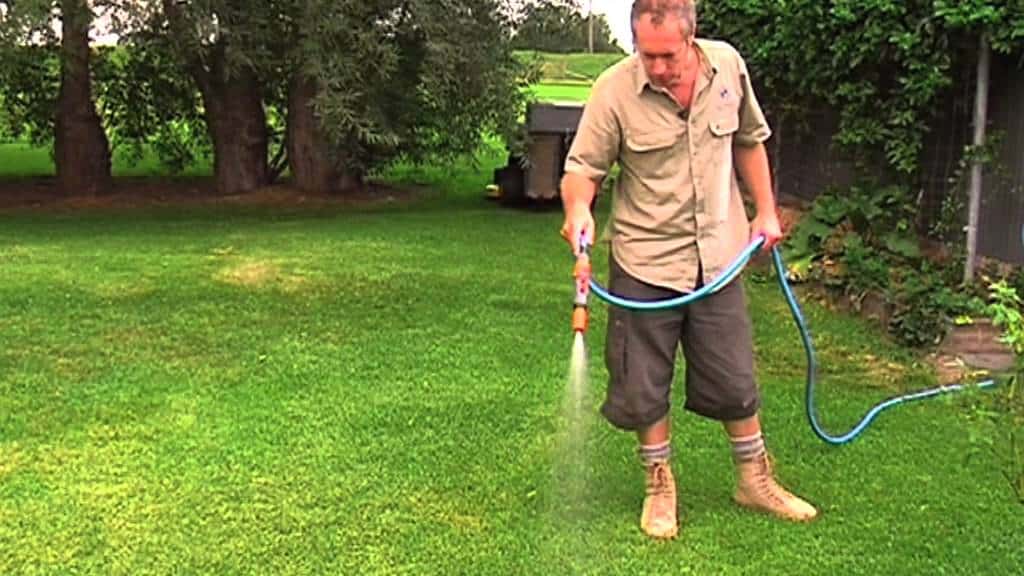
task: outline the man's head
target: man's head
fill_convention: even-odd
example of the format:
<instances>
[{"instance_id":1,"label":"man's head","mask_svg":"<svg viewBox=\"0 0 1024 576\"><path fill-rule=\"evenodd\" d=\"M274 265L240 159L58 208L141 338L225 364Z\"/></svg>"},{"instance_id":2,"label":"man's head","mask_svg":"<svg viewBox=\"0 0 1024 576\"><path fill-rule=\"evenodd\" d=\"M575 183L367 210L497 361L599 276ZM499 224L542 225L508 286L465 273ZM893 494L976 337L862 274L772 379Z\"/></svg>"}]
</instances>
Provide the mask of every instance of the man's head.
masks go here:
<instances>
[{"instance_id":1,"label":"man's head","mask_svg":"<svg viewBox=\"0 0 1024 576\"><path fill-rule=\"evenodd\" d=\"M696 11L695 0L635 0L631 11L631 25L636 49L642 60L649 78L656 85L670 89L680 82L692 40L696 32Z\"/></svg>"}]
</instances>

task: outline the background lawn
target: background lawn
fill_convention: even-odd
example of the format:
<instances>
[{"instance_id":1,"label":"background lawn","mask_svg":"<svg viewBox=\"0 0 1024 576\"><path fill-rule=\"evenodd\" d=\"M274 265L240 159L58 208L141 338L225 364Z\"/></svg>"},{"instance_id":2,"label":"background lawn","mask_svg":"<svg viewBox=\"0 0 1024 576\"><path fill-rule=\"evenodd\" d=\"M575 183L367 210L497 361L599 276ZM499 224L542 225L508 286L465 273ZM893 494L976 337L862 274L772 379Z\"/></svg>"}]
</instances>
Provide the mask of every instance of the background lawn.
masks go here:
<instances>
[{"instance_id":1,"label":"background lawn","mask_svg":"<svg viewBox=\"0 0 1024 576\"><path fill-rule=\"evenodd\" d=\"M605 308L596 304L588 344L592 377L586 395L585 441L567 445L566 395L572 262L558 236L558 212L504 210L481 199L496 153L477 170L395 171L390 178L434 185L439 192L419 204L378 208L195 208L0 215L0 566L3 574L395 574L670 574L1021 574L1024 567L1024 509L1014 501L998 462L984 450L970 457L969 423L961 400L936 400L889 411L856 443L837 450L813 437L802 412L804 358L774 281L748 274L769 440L783 480L822 508L822 518L812 525L789 525L740 510L729 502L732 479L727 444L718 427L676 410L676 468L683 511L681 537L672 543L649 542L636 528L643 483L631 436L616 432L595 416L606 378L602 360ZM819 397L826 425L845 430L873 403L899 389L930 385L929 374L869 326L806 304L825 368Z\"/></svg>"},{"instance_id":2,"label":"background lawn","mask_svg":"<svg viewBox=\"0 0 1024 576\"><path fill-rule=\"evenodd\" d=\"M550 102L585 102L589 97L592 87L588 84L564 83L544 83L533 86L531 90L534 95L536 100Z\"/></svg>"},{"instance_id":3,"label":"background lawn","mask_svg":"<svg viewBox=\"0 0 1024 576\"><path fill-rule=\"evenodd\" d=\"M37 148L22 142L0 142L0 178L12 178L50 176L56 174L49 148ZM148 154L138 163L132 164L127 161L123 154L115 153L112 165L113 177L141 177L162 176L167 173L154 154ZM181 176L185 177L204 176L212 173L212 160L198 162L184 171Z\"/></svg>"}]
</instances>

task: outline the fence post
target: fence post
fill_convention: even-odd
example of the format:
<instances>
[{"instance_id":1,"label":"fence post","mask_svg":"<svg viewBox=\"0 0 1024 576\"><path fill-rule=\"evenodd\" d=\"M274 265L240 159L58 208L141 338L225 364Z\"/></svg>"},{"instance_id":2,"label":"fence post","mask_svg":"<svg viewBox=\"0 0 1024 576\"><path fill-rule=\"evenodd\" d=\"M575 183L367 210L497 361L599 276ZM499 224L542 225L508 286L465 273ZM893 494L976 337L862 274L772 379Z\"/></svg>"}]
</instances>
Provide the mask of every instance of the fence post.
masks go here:
<instances>
[{"instance_id":1,"label":"fence post","mask_svg":"<svg viewBox=\"0 0 1024 576\"><path fill-rule=\"evenodd\" d=\"M964 274L964 283L970 283L974 281L977 254L978 226L981 203L983 170L982 159L977 155L985 141L989 90L991 53L987 35L983 32L980 38L977 71L974 122L974 134L973 143L975 154L971 172L967 232L966 260Z\"/></svg>"}]
</instances>

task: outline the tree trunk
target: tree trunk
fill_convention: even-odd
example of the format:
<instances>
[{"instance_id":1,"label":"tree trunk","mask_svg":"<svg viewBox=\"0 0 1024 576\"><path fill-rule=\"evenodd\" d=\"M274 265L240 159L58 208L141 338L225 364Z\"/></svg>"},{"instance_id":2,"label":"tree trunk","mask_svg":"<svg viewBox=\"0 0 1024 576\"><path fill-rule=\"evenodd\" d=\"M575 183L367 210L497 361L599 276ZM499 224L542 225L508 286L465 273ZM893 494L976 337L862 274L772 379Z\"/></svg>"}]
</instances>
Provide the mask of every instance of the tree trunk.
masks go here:
<instances>
[{"instance_id":1,"label":"tree trunk","mask_svg":"<svg viewBox=\"0 0 1024 576\"><path fill-rule=\"evenodd\" d=\"M232 78L217 74L201 75L197 78L203 98L208 129L214 146L214 166L217 189L219 193L227 195L245 193L261 188L269 183L269 169L268 156L269 138L265 112L263 105L259 81L251 71L239 71Z\"/></svg>"},{"instance_id":2,"label":"tree trunk","mask_svg":"<svg viewBox=\"0 0 1024 576\"><path fill-rule=\"evenodd\" d=\"M207 129L214 146L214 165L216 184L219 193L227 195L249 192L267 185L270 179L268 155L269 149L269 136L262 95L262 85L253 70L243 66L230 67L228 61L228 47L223 39L219 39L205 54L184 52L178 52L200 90L204 106ZM186 37L195 33L182 12L183 3L176 0L161 0L173 36Z\"/></svg>"},{"instance_id":3,"label":"tree trunk","mask_svg":"<svg viewBox=\"0 0 1024 576\"><path fill-rule=\"evenodd\" d=\"M92 15L84 0L62 0L62 72L55 121L55 147L54 152L58 185L64 194L80 194L93 195L108 188L111 183L111 157L109 143L92 98L89 41L88 34L91 23Z\"/></svg>"},{"instance_id":4,"label":"tree trunk","mask_svg":"<svg viewBox=\"0 0 1024 576\"><path fill-rule=\"evenodd\" d=\"M302 190L312 192L342 193L362 190L364 181L359 175L344 170L336 159L330 152L330 146L321 127L313 106L313 100L317 93L316 81L307 77L297 76L291 82L289 92L287 136L289 165L295 186Z\"/></svg>"},{"instance_id":5,"label":"tree trunk","mask_svg":"<svg viewBox=\"0 0 1024 576\"><path fill-rule=\"evenodd\" d=\"M287 139L289 164L295 186L302 190L312 192L334 192L338 182L338 175L329 153L327 144L319 125L319 121L313 108L313 99L316 94L316 84L314 80L298 75L292 80L289 90L287 125Z\"/></svg>"}]
</instances>

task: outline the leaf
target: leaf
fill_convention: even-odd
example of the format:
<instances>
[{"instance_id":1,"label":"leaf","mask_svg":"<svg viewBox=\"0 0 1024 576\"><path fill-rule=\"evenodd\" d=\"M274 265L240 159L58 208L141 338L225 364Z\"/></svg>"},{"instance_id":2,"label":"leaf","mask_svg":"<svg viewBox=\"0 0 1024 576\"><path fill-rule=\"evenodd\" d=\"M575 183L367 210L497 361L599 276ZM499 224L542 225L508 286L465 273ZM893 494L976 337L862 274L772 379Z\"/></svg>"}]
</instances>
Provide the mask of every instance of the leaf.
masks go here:
<instances>
[{"instance_id":1,"label":"leaf","mask_svg":"<svg viewBox=\"0 0 1024 576\"><path fill-rule=\"evenodd\" d=\"M894 233L890 233L885 238L885 244L887 249L892 252L908 258L919 258L921 254L917 242L912 238Z\"/></svg>"},{"instance_id":2,"label":"leaf","mask_svg":"<svg viewBox=\"0 0 1024 576\"><path fill-rule=\"evenodd\" d=\"M787 266L787 279L794 282L801 282L806 280L809 276L813 260L813 256L809 255L790 262Z\"/></svg>"}]
</instances>

